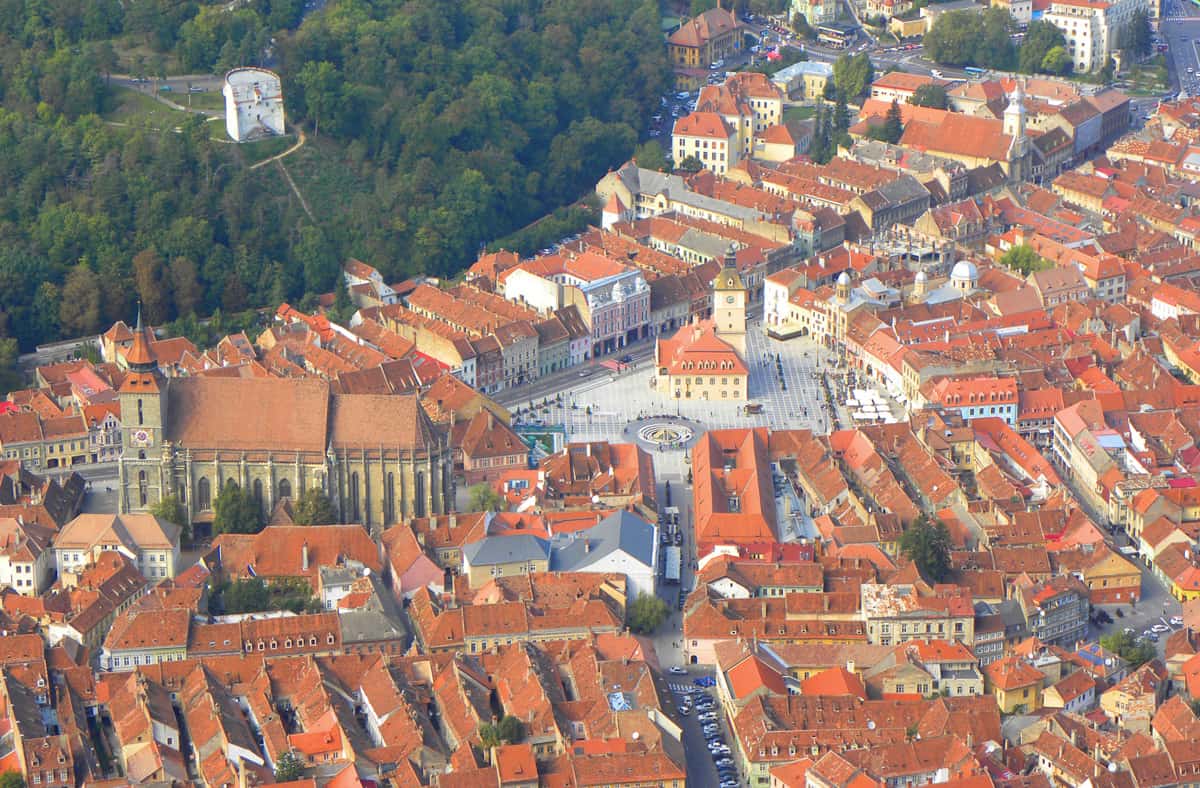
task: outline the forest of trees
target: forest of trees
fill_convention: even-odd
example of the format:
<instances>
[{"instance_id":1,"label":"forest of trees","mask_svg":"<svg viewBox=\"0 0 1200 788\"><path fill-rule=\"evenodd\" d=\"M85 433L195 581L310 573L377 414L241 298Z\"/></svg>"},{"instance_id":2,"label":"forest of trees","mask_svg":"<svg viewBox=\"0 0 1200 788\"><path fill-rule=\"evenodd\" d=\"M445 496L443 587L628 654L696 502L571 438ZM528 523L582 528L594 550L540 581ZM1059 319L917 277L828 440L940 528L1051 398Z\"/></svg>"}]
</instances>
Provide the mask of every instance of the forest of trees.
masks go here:
<instances>
[{"instance_id":1,"label":"forest of trees","mask_svg":"<svg viewBox=\"0 0 1200 788\"><path fill-rule=\"evenodd\" d=\"M405 0L335 0L300 24L304 0L256 0L235 7L160 0L6 0L0 7L0 290L0 338L15 337L24 350L39 342L97 331L131 314L138 298L150 322L265 306L332 289L344 256L359 255L393 278L420 272L451 276L474 259L481 246L587 195L600 174L627 158L670 79L655 0ZM313 146L365 185L363 191L313 206L315 222L291 199L275 167L248 171L240 148L213 140L200 117L173 133L109 125L98 117L114 104L109 73L196 73L261 62L269 47L284 81L288 119L306 126Z\"/></svg>"}]
</instances>

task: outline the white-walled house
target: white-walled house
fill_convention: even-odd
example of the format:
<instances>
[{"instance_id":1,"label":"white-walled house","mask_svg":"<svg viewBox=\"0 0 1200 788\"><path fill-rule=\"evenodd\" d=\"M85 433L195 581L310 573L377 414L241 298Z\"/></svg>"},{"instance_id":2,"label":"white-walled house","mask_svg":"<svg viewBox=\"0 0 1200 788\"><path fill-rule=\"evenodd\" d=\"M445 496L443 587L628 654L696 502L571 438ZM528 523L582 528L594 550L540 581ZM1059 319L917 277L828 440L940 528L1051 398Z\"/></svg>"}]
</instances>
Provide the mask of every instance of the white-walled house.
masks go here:
<instances>
[{"instance_id":1,"label":"white-walled house","mask_svg":"<svg viewBox=\"0 0 1200 788\"><path fill-rule=\"evenodd\" d=\"M618 510L591 528L554 538L551 557L551 571L568 572L619 573L626 575L630 600L641 594L655 594L658 543L656 526L627 510Z\"/></svg>"}]
</instances>

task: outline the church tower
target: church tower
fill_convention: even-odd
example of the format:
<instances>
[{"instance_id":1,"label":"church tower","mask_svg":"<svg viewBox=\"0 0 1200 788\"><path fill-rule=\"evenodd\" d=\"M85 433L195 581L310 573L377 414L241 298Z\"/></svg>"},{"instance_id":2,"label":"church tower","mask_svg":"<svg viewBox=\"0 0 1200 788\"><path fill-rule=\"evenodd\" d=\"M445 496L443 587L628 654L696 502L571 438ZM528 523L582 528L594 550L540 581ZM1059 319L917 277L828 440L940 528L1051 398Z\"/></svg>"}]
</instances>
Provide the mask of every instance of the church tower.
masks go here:
<instances>
[{"instance_id":1,"label":"church tower","mask_svg":"<svg viewBox=\"0 0 1200 788\"><path fill-rule=\"evenodd\" d=\"M163 496L161 467L165 413L165 383L161 378L146 330L141 323L140 306L132 344L125 356L127 373L118 390L121 412L122 456L119 462L120 490L120 511L140 511L153 505Z\"/></svg>"},{"instance_id":2,"label":"church tower","mask_svg":"<svg viewBox=\"0 0 1200 788\"><path fill-rule=\"evenodd\" d=\"M1027 120L1022 82L1017 81L1015 89L1003 114L1003 133L1011 138L1008 154L1009 165L1009 175L1011 180L1023 180L1028 174L1028 164L1030 156L1030 145L1026 130Z\"/></svg>"},{"instance_id":3,"label":"church tower","mask_svg":"<svg viewBox=\"0 0 1200 788\"><path fill-rule=\"evenodd\" d=\"M731 245L725 256L723 267L714 281L713 314L716 335L734 348L744 360L746 351L746 322L747 292L745 284L737 270L734 247Z\"/></svg>"}]
</instances>

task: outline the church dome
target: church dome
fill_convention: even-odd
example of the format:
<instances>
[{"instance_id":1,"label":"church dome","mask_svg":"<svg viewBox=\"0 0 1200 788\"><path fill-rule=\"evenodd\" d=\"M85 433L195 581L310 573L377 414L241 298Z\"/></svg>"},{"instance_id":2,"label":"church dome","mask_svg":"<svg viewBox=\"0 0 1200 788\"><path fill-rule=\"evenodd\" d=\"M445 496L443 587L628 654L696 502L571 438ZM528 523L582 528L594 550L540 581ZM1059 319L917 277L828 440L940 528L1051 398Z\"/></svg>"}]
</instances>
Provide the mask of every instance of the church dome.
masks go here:
<instances>
[{"instance_id":1,"label":"church dome","mask_svg":"<svg viewBox=\"0 0 1200 788\"><path fill-rule=\"evenodd\" d=\"M851 282L848 273L844 270L839 276L836 281L838 285L843 285L848 286Z\"/></svg>"},{"instance_id":2,"label":"church dome","mask_svg":"<svg viewBox=\"0 0 1200 788\"><path fill-rule=\"evenodd\" d=\"M951 273L951 278L956 280L975 281L978 279L978 271L976 266L969 261L963 260L955 264Z\"/></svg>"},{"instance_id":3,"label":"church dome","mask_svg":"<svg viewBox=\"0 0 1200 788\"><path fill-rule=\"evenodd\" d=\"M926 272L923 270L919 270L917 273L914 281L918 284L922 284L926 283L928 278Z\"/></svg>"}]
</instances>

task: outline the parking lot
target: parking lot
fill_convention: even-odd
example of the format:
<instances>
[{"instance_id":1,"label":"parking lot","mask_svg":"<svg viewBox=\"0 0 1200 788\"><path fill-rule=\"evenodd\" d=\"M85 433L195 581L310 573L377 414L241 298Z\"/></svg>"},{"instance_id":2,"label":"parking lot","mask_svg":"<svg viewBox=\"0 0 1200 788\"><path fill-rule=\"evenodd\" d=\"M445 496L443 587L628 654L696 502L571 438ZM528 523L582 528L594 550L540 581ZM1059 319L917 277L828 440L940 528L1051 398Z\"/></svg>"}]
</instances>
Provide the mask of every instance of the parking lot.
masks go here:
<instances>
[{"instance_id":1,"label":"parking lot","mask_svg":"<svg viewBox=\"0 0 1200 788\"><path fill-rule=\"evenodd\" d=\"M738 777L733 753L734 749L727 722L716 699L714 689L696 687L693 682L700 674L694 673L685 676L668 675L673 697L678 707L690 709L687 714L681 716L688 779L698 785L711 786L725 785L730 787L742 784ZM723 748L715 753L710 749L710 741ZM717 761L722 761L722 770L718 772ZM704 726L710 726L707 733Z\"/></svg>"}]
</instances>

